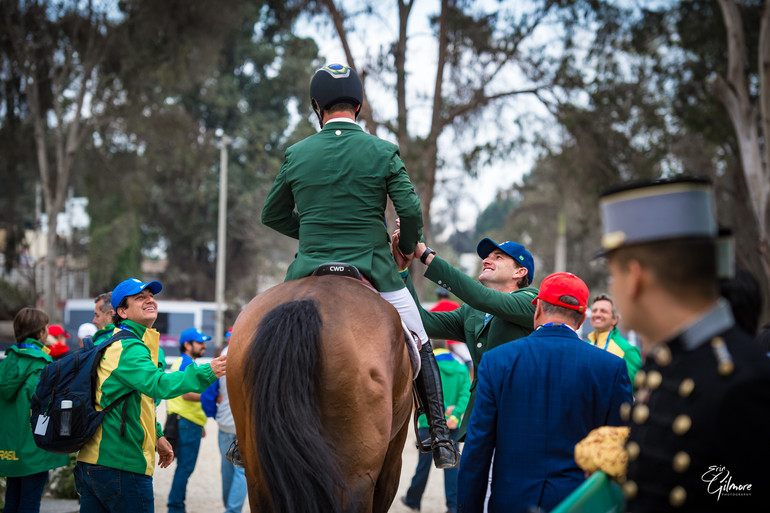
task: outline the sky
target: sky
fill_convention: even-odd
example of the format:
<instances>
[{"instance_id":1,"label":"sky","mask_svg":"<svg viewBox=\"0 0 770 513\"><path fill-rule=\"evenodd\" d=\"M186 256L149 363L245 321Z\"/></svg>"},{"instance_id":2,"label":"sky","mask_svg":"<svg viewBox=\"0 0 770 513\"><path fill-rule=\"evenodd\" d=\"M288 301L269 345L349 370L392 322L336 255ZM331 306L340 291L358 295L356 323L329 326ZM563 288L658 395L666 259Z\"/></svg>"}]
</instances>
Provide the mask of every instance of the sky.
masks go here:
<instances>
[{"instance_id":1,"label":"sky","mask_svg":"<svg viewBox=\"0 0 770 513\"><path fill-rule=\"evenodd\" d=\"M439 157L451 163L438 172L437 182L448 185L437 185L432 206L433 220L448 225L445 235L455 229L464 230L473 228L478 213L494 199L499 191L509 189L514 183L518 183L531 168L536 157L533 152L523 151L514 157L495 164L480 167L474 179L458 166L450 164L457 161L455 145L467 137L480 139L493 134L498 130L517 130L513 125L514 117L534 113L547 118L546 110L534 99L523 99L507 103L505 111L490 110L477 132L460 134L460 139L445 135L440 142ZM426 134L429 128L433 87L436 73L437 46L428 19L439 11L440 5L438 1L415 2L408 24L407 80L410 133ZM366 29L357 24L349 34L351 48L357 65L373 58L381 48L386 48L397 38L397 21L396 2L379 3L377 15L368 16ZM315 38L322 56L327 62L347 63L341 44L331 25L303 19L295 28L299 35ZM396 111L396 98L394 90L382 87L370 80L367 84L367 93L378 119L393 119ZM357 6L362 5L360 1L346 0L339 3L351 11Z\"/></svg>"}]
</instances>

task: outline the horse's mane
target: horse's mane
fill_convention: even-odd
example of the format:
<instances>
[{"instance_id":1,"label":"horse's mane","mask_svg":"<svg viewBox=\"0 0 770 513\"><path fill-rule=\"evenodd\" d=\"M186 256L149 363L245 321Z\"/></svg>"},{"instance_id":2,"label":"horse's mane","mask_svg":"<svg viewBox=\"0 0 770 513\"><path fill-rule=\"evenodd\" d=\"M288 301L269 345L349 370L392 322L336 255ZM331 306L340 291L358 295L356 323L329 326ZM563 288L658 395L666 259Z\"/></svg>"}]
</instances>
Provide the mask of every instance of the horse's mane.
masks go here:
<instances>
[{"instance_id":1,"label":"horse's mane","mask_svg":"<svg viewBox=\"0 0 770 513\"><path fill-rule=\"evenodd\" d=\"M344 512L340 499L347 490L338 461L323 432L319 402L317 396L320 383L322 319L315 301L311 299L302 299L281 304L266 314L260 323L254 340L245 356L245 382L255 384L247 390L247 404L251 405L252 422L261 472L270 497L261 497L262 504L272 504L265 511L300 513Z\"/></svg>"}]
</instances>

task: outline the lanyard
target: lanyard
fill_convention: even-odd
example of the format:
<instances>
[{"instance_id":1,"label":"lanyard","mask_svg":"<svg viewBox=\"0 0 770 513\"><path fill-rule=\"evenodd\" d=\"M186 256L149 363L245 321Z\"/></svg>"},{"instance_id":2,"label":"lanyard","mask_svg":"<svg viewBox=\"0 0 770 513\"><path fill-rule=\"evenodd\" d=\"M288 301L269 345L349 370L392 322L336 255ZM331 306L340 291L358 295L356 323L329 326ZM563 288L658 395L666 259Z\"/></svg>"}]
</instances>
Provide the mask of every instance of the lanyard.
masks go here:
<instances>
[{"instance_id":1,"label":"lanyard","mask_svg":"<svg viewBox=\"0 0 770 513\"><path fill-rule=\"evenodd\" d=\"M560 327L568 329L574 333L576 331L570 326L562 323L558 323L551 322L543 324L537 327L537 329L539 329L543 327Z\"/></svg>"},{"instance_id":2,"label":"lanyard","mask_svg":"<svg viewBox=\"0 0 770 513\"><path fill-rule=\"evenodd\" d=\"M24 349L31 349L41 351L43 350L38 346L31 344L24 343L20 343L19 342L18 347Z\"/></svg>"},{"instance_id":3,"label":"lanyard","mask_svg":"<svg viewBox=\"0 0 770 513\"><path fill-rule=\"evenodd\" d=\"M606 351L608 347L612 332L612 330L611 329L608 333L607 331L607 337L603 349ZM594 345L595 345L597 348L600 341L599 337L599 333L597 331L596 337L596 341Z\"/></svg>"}]
</instances>

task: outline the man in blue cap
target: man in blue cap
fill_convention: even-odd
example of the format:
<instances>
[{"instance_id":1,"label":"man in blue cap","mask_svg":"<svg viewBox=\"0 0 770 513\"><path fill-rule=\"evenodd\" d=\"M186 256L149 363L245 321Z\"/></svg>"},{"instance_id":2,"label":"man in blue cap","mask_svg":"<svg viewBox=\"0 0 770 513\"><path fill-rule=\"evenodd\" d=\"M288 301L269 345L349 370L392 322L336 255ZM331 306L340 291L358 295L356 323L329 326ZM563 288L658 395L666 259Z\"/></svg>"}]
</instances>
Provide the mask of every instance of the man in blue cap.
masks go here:
<instances>
[{"instance_id":1,"label":"man in blue cap","mask_svg":"<svg viewBox=\"0 0 770 513\"><path fill-rule=\"evenodd\" d=\"M177 439L171 440L177 459L177 465L168 498L168 512L184 512L187 483L195 467L202 437L205 436L205 430L206 416L201 406L200 393L190 392L167 401L167 407L168 419L177 423ZM210 336L204 334L196 328L189 328L182 332L179 339L180 355L171 366L170 372L184 371L189 365L196 366L195 360L205 355L207 341L211 340Z\"/></svg>"},{"instance_id":2,"label":"man in blue cap","mask_svg":"<svg viewBox=\"0 0 770 513\"><path fill-rule=\"evenodd\" d=\"M162 290L162 285L156 281L145 283L133 277L122 282L114 289L110 300L115 312L113 319L116 333L120 330L132 335L112 343L104 352L95 377L97 407L102 410L121 397L128 396L123 406L110 410L105 416L94 437L84 445L78 453L74 476L83 511L119 511L148 512L153 510L154 496L152 483L157 451L160 457L159 465L164 469L173 461L173 452L161 442L163 434L156 419L155 398L168 399L190 392L201 392L226 372L226 355L201 366L188 366L184 372L167 373L158 368L159 332L152 328L158 314L158 306L154 296Z\"/></svg>"},{"instance_id":3,"label":"man in blue cap","mask_svg":"<svg viewBox=\"0 0 770 513\"><path fill-rule=\"evenodd\" d=\"M468 346L475 369L479 366L482 357L485 352L504 343L527 336L534 330L533 321L535 308L531 301L537 296L538 290L531 286L534 274L534 259L525 247L510 240L499 244L486 237L478 243L477 252L482 260L482 271L477 282L445 261L423 242L417 244L414 256L427 266L425 277L451 292L466 303L457 310L445 312L429 312L421 307L407 272L404 277L408 287L418 305L423 324L429 337L462 341ZM476 376L471 385L471 397L458 432L458 440L463 440L475 398ZM393 237L392 249L399 268L406 268L409 262L398 250L398 232Z\"/></svg>"}]
</instances>

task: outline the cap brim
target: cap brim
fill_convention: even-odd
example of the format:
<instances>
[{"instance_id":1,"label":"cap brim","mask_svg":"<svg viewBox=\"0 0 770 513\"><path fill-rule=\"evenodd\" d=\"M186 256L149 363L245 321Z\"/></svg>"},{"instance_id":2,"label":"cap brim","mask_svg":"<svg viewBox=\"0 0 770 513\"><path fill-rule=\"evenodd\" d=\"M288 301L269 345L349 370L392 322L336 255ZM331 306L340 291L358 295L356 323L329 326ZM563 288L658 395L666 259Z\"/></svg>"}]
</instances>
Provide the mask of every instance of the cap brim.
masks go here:
<instances>
[{"instance_id":1,"label":"cap brim","mask_svg":"<svg viewBox=\"0 0 770 513\"><path fill-rule=\"evenodd\" d=\"M152 281L147 283L146 283L142 290L145 288L149 289L153 294L158 294L162 289L163 288L161 283L157 281Z\"/></svg>"},{"instance_id":2,"label":"cap brim","mask_svg":"<svg viewBox=\"0 0 770 513\"><path fill-rule=\"evenodd\" d=\"M488 238L483 238L477 246L477 253L480 258L484 259L495 249L505 252L499 245L492 240Z\"/></svg>"}]
</instances>

